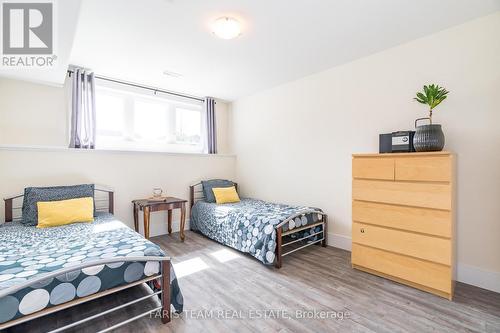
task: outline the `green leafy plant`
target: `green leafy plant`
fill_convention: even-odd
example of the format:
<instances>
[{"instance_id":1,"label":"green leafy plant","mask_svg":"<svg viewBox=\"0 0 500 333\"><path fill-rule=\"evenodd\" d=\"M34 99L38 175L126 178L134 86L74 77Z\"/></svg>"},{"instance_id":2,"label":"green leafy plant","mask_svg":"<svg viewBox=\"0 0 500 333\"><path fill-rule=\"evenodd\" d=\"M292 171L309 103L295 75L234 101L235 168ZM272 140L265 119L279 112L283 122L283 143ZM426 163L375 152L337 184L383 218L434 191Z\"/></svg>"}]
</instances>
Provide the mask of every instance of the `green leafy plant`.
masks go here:
<instances>
[{"instance_id":1,"label":"green leafy plant","mask_svg":"<svg viewBox=\"0 0 500 333\"><path fill-rule=\"evenodd\" d=\"M446 99L449 92L443 87L433 84L428 85L424 85L423 92L417 92L415 100L422 104L426 104L430 107L429 112L429 116L430 122L432 125L432 119L433 109L439 105L442 101Z\"/></svg>"}]
</instances>

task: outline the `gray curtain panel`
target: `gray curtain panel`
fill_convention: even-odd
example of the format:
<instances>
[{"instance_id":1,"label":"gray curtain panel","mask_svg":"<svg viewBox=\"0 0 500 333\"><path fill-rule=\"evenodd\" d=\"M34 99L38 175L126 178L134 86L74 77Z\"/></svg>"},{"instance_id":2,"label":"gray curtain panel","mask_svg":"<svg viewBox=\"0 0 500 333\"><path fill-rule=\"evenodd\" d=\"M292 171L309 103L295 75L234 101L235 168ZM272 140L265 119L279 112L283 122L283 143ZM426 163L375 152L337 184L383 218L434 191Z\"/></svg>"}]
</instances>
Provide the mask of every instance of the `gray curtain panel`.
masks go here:
<instances>
[{"instance_id":1,"label":"gray curtain panel","mask_svg":"<svg viewBox=\"0 0 500 333\"><path fill-rule=\"evenodd\" d=\"M71 125L70 148L95 149L96 133L96 118L95 95L95 82L94 73L80 68L75 68L71 74L72 84L71 120Z\"/></svg>"},{"instance_id":2,"label":"gray curtain panel","mask_svg":"<svg viewBox=\"0 0 500 333\"><path fill-rule=\"evenodd\" d=\"M216 103L214 99L210 97L205 97L205 104L207 119L208 151L209 154L217 154L217 139L216 124L215 105Z\"/></svg>"}]
</instances>

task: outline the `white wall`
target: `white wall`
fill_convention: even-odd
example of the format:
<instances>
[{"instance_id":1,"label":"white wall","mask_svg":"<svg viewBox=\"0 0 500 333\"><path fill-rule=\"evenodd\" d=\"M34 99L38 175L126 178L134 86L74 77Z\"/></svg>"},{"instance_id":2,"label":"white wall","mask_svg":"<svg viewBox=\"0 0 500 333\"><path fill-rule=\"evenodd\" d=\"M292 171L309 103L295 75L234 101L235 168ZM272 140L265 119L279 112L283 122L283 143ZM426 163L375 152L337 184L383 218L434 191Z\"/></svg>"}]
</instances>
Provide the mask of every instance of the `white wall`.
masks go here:
<instances>
[{"instance_id":1,"label":"white wall","mask_svg":"<svg viewBox=\"0 0 500 333\"><path fill-rule=\"evenodd\" d=\"M253 196L269 200L323 207L331 218L330 244L346 247L350 246L351 226L351 153L378 151L378 134L399 130L412 129L414 119L426 116L426 108L411 99L427 83L438 83L451 91L448 98L435 112L434 121L443 125L446 137L446 149L457 153L458 167L458 274L460 280L500 291L500 100L498 96L500 89L500 12L308 77L288 83L237 101L233 105L233 148L238 157L236 174L242 191Z\"/></svg>"},{"instance_id":2,"label":"white wall","mask_svg":"<svg viewBox=\"0 0 500 333\"><path fill-rule=\"evenodd\" d=\"M230 104L221 100L216 100L216 120L217 142L217 150L219 154L228 154L231 150L230 146L231 134L230 127L231 129L231 113Z\"/></svg>"},{"instance_id":3,"label":"white wall","mask_svg":"<svg viewBox=\"0 0 500 333\"><path fill-rule=\"evenodd\" d=\"M67 146L68 136L68 131L67 127L68 118L67 103L64 88L32 83L4 78L0 78L0 144L36 145L49 146Z\"/></svg>"}]
</instances>

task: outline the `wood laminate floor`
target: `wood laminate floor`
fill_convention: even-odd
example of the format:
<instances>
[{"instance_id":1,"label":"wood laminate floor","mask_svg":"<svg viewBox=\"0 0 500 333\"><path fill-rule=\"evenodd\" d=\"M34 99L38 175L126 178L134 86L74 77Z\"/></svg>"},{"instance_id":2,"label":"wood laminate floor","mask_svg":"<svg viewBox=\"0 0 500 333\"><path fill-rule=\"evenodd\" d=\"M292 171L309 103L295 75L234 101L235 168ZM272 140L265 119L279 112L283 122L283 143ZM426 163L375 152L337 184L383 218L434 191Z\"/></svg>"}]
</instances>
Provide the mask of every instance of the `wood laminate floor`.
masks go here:
<instances>
[{"instance_id":1,"label":"wood laminate floor","mask_svg":"<svg viewBox=\"0 0 500 333\"><path fill-rule=\"evenodd\" d=\"M185 312L164 326L157 318L144 318L117 330L119 332L355 332L500 332L500 294L463 284L457 283L454 301L450 301L403 285L359 271L351 268L349 252L329 247L312 246L284 258L283 267L279 270L265 266L256 260L192 232L186 232L186 242L180 243L177 234L156 237L151 239L163 247L173 258L185 302ZM81 317L97 313L110 306L117 305L147 292L146 287L136 287L129 290L18 326L11 332L42 332ZM105 328L120 320L132 317L155 305L155 301L150 300L102 319L94 320L75 329L74 332L94 332ZM317 318L300 318L305 316L312 316Z\"/></svg>"}]
</instances>

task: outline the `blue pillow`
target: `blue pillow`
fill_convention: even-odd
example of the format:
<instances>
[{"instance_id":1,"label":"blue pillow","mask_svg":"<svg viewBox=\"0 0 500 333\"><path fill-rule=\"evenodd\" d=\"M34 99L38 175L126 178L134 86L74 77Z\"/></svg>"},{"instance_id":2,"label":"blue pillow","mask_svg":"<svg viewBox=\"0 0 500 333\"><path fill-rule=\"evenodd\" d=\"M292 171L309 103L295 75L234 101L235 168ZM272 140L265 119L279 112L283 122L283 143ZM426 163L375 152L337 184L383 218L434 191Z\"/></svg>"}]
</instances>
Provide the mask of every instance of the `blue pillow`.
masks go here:
<instances>
[{"instance_id":1,"label":"blue pillow","mask_svg":"<svg viewBox=\"0 0 500 333\"><path fill-rule=\"evenodd\" d=\"M214 194L212 189L215 188L220 188L231 187L235 185L232 181L219 179L214 179L212 180L202 181L202 185L205 198L206 202L212 203L216 202Z\"/></svg>"},{"instance_id":2,"label":"blue pillow","mask_svg":"<svg viewBox=\"0 0 500 333\"><path fill-rule=\"evenodd\" d=\"M46 187L31 187L25 188L22 210L22 224L33 226L38 224L38 215L37 202L44 201L54 201L72 199L87 197L94 197L94 184L83 184L81 185Z\"/></svg>"}]
</instances>

